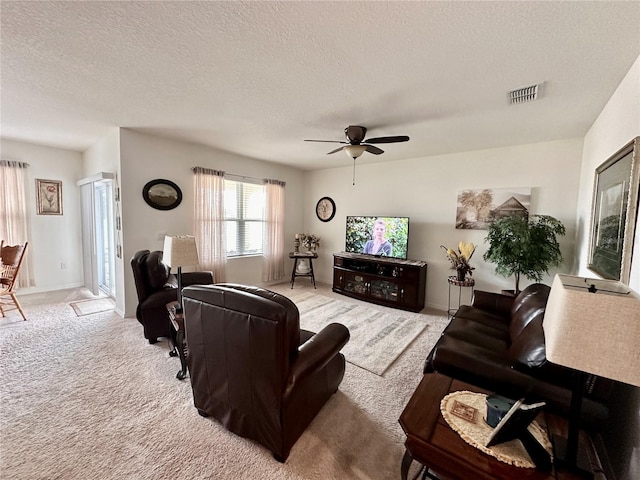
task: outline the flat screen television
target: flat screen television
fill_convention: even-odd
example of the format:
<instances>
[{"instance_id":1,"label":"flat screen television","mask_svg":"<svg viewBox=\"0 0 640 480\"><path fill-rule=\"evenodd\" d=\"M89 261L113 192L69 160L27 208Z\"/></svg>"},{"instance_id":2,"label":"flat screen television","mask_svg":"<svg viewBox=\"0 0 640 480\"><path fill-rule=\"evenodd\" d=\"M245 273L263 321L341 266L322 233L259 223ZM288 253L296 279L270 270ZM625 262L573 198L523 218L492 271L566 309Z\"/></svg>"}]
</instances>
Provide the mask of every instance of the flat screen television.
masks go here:
<instances>
[{"instance_id":1,"label":"flat screen television","mask_svg":"<svg viewBox=\"0 0 640 480\"><path fill-rule=\"evenodd\" d=\"M365 216L346 216L346 229L345 250L348 252L403 259L407 259L408 239L409 217L387 217Z\"/></svg>"}]
</instances>

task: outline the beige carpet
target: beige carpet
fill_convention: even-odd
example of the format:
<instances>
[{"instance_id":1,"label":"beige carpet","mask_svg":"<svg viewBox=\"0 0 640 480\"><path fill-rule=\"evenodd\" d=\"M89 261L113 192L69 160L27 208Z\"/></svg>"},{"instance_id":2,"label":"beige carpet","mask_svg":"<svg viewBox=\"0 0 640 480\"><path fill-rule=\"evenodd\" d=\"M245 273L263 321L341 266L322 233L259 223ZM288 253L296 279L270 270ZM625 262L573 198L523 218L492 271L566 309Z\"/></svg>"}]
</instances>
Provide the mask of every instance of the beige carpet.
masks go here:
<instances>
[{"instance_id":1,"label":"beige carpet","mask_svg":"<svg viewBox=\"0 0 640 480\"><path fill-rule=\"evenodd\" d=\"M0 478L15 480L59 479L63 480L108 479L264 479L269 480L396 479L399 475L404 436L397 419L421 377L425 356L446 324L446 317L440 317L437 324L430 324L380 377L348 363L345 376L338 393L332 397L296 444L285 464L278 463L264 447L227 432L216 421L200 417L193 406L189 381L178 381L179 360L169 356L166 341L150 346L143 337L141 325L133 318L120 319L114 312L103 312L79 318L69 307L69 299L44 306L24 298L28 321L11 314L0 321ZM332 295L326 288L321 294Z\"/></svg>"},{"instance_id":2,"label":"beige carpet","mask_svg":"<svg viewBox=\"0 0 640 480\"><path fill-rule=\"evenodd\" d=\"M347 361L376 374L381 375L418 335L431 323L437 322L437 318L424 314L418 314L390 308L378 309L358 304L332 298L308 291L293 290L289 293L284 291L296 304L300 312L301 327L311 331L317 332L332 322L342 323L349 329L351 336L349 343L342 350Z\"/></svg>"}]
</instances>

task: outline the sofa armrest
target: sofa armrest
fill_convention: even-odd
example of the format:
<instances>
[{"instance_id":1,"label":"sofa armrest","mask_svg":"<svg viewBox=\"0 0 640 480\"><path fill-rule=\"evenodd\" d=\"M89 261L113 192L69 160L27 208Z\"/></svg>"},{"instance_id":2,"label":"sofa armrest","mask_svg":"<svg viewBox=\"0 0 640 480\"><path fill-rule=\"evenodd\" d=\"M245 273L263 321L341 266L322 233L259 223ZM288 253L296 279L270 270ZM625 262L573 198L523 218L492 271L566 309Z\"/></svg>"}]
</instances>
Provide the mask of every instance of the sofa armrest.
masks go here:
<instances>
[{"instance_id":1,"label":"sofa armrest","mask_svg":"<svg viewBox=\"0 0 640 480\"><path fill-rule=\"evenodd\" d=\"M288 396L298 383L306 376L324 367L331 359L335 357L348 341L350 337L349 331L344 325L336 323L331 323L300 346L298 355L290 366L289 377L285 389L285 396Z\"/></svg>"},{"instance_id":2,"label":"sofa armrest","mask_svg":"<svg viewBox=\"0 0 640 480\"><path fill-rule=\"evenodd\" d=\"M473 297L472 306L484 310L508 317L510 317L510 311L514 301L515 297L510 295L500 294L499 293L476 290Z\"/></svg>"},{"instance_id":3,"label":"sofa armrest","mask_svg":"<svg viewBox=\"0 0 640 480\"><path fill-rule=\"evenodd\" d=\"M202 285L213 284L213 276L212 272L208 271L204 271L200 272L192 272L182 273L182 284L183 288L187 286L202 284Z\"/></svg>"}]
</instances>

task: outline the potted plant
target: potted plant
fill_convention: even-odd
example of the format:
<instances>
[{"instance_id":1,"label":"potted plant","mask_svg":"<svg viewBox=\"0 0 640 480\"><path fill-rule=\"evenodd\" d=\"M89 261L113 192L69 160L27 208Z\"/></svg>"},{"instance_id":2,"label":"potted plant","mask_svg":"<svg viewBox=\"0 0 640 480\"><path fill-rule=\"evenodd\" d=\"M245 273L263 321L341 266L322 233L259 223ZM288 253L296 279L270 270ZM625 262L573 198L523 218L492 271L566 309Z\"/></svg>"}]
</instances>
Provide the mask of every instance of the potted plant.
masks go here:
<instances>
[{"instance_id":1,"label":"potted plant","mask_svg":"<svg viewBox=\"0 0 640 480\"><path fill-rule=\"evenodd\" d=\"M441 244L441 248L444 249L451 264L451 269L457 270L457 275L456 277L457 281L464 281L467 274L472 275L472 272L475 267L470 266L469 262L476 248L474 244L461 241L458 246L458 252Z\"/></svg>"},{"instance_id":2,"label":"potted plant","mask_svg":"<svg viewBox=\"0 0 640 480\"><path fill-rule=\"evenodd\" d=\"M540 283L544 274L548 274L549 267L560 265L562 258L557 236L566 234L564 225L558 220L551 216L545 215L530 215L529 217L513 216L500 218L489 225L488 234L484 241L489 242L489 248L483 255L484 260L497 264L494 272L507 278L515 274L515 295L520 292L520 275Z\"/></svg>"}]
</instances>

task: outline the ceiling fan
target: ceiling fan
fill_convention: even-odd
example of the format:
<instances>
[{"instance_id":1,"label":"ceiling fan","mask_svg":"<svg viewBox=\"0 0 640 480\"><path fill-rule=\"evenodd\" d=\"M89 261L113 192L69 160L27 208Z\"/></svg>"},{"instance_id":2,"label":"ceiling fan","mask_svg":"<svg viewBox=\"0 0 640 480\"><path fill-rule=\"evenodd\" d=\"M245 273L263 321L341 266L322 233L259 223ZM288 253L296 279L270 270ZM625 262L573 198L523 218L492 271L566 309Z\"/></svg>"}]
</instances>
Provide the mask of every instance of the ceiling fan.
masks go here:
<instances>
[{"instance_id":1,"label":"ceiling fan","mask_svg":"<svg viewBox=\"0 0 640 480\"><path fill-rule=\"evenodd\" d=\"M396 143L409 141L409 136L395 136L377 137L365 139L367 128L362 126L348 126L344 131L347 141L319 140L304 140L311 142L341 143L345 145L328 152L327 154L332 154L342 150L351 158L354 160L354 170L353 185L355 185L355 160L366 151L375 155L383 154L384 151L372 144Z\"/></svg>"}]
</instances>

